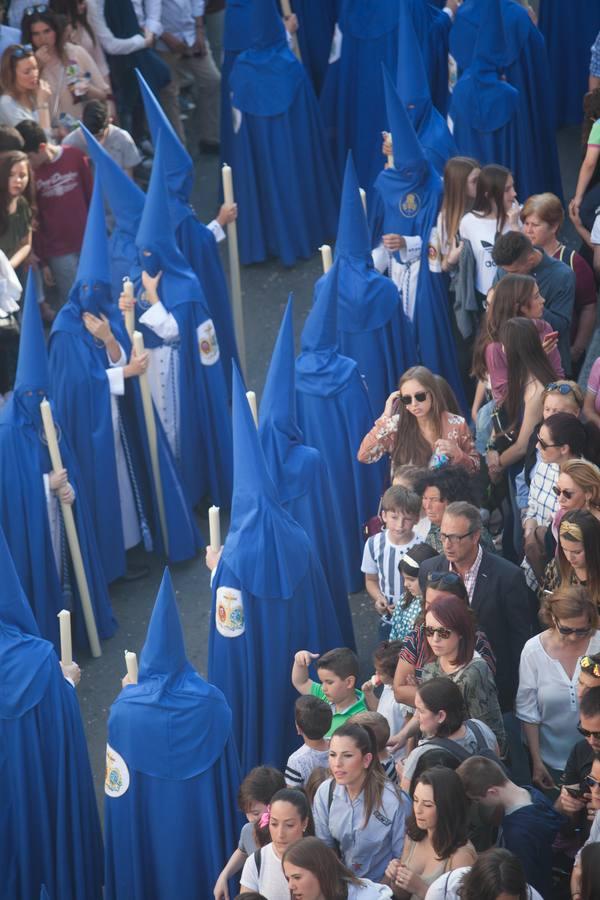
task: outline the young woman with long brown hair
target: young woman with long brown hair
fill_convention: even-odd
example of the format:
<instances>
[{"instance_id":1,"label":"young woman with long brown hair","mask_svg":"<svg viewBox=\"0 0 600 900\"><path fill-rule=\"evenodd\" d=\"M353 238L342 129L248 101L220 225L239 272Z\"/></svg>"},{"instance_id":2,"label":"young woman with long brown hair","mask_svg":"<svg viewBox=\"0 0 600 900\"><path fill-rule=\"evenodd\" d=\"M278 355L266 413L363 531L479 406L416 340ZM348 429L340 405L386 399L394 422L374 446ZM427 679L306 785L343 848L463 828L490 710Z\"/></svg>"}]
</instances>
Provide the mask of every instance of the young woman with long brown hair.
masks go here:
<instances>
[{"instance_id":1,"label":"young woman with long brown hair","mask_svg":"<svg viewBox=\"0 0 600 900\"><path fill-rule=\"evenodd\" d=\"M316 837L307 837L290 845L283 856L283 868L293 900L361 900L380 900L391 897L391 889L381 884L377 884L367 879L360 879L346 866L341 863L335 852Z\"/></svg>"},{"instance_id":2,"label":"young woman with long brown hair","mask_svg":"<svg viewBox=\"0 0 600 900\"><path fill-rule=\"evenodd\" d=\"M358 460L364 463L374 463L387 453L391 456L392 474L399 466L410 464L424 467L429 466L434 455L445 456L450 463L464 466L473 473L479 469L479 456L475 449L470 431L463 417L449 412L445 406L436 376L423 366L415 366L405 372L399 382L398 390L391 393L387 400L383 413L363 440L358 452Z\"/></svg>"},{"instance_id":3,"label":"young woman with long brown hair","mask_svg":"<svg viewBox=\"0 0 600 900\"><path fill-rule=\"evenodd\" d=\"M479 161L469 157L457 156L448 160L444 169L444 190L442 204L437 221L437 229L442 270L447 271L457 264L462 247L459 234L459 226L464 215L472 208L477 192L477 184L481 168Z\"/></svg>"}]
</instances>

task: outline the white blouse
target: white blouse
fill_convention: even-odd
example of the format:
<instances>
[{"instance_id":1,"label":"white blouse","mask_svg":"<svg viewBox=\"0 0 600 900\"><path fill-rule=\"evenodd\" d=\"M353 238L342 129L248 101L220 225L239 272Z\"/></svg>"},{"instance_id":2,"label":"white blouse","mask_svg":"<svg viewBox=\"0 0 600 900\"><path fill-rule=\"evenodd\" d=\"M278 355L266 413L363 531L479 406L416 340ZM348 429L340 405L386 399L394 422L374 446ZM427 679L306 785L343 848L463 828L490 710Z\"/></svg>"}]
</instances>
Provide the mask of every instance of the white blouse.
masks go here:
<instances>
[{"instance_id":1,"label":"white blouse","mask_svg":"<svg viewBox=\"0 0 600 900\"><path fill-rule=\"evenodd\" d=\"M579 713L576 689L580 670L581 656L578 661L572 679L569 678L561 663L548 655L542 644L540 634L526 642L522 651L519 670L519 684L516 699L516 714L521 721L539 725L540 750L544 763L557 770L563 770L572 747L580 736L577 730ZM600 652L600 631L594 631L583 656Z\"/></svg>"}]
</instances>

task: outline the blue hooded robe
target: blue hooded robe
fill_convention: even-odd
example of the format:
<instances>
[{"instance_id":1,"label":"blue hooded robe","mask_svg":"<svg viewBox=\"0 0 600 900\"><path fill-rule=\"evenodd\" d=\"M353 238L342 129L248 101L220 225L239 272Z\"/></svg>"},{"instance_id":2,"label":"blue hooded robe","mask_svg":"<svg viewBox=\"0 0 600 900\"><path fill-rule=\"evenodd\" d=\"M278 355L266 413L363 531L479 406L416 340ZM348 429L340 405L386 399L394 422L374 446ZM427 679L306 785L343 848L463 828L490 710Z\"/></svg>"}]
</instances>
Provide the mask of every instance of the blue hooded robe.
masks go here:
<instances>
[{"instance_id":1,"label":"blue hooded robe","mask_svg":"<svg viewBox=\"0 0 600 900\"><path fill-rule=\"evenodd\" d=\"M514 0L501 0L507 51L502 69L508 82L519 91L520 99L518 121L520 160L520 179L516 184L520 196L524 198L536 193L553 192L562 198L562 189L555 132L554 97L552 80L543 36L531 20L526 9ZM459 75L470 66L476 45L479 26L489 0L466 0L458 9L450 37L450 51L457 64Z\"/></svg>"},{"instance_id":2,"label":"blue hooded robe","mask_svg":"<svg viewBox=\"0 0 600 900\"><path fill-rule=\"evenodd\" d=\"M396 72L396 85L398 93L406 108L409 116L426 156L441 176L448 159L458 154L457 147L449 129L445 118L433 104L424 61L424 57L413 21L410 6L402 1L399 8L399 35L398 60Z\"/></svg>"},{"instance_id":3,"label":"blue hooded robe","mask_svg":"<svg viewBox=\"0 0 600 900\"><path fill-rule=\"evenodd\" d=\"M3 529L22 585L26 591L41 635L59 647L58 612L64 608L71 610L75 641L82 647L87 647L87 638L76 580L73 571L64 531L60 537L62 556L59 573L53 548L43 476L52 471L39 408L40 402L47 395L49 382L47 354L33 276L29 274L22 321L18 363L13 394L0 413L0 525ZM112 613L108 590L79 468L57 414L53 409L62 461L76 496L72 508L99 637L110 638L118 627Z\"/></svg>"},{"instance_id":4,"label":"blue hooded robe","mask_svg":"<svg viewBox=\"0 0 600 900\"><path fill-rule=\"evenodd\" d=\"M337 285L337 335L339 352L355 360L367 386L372 409L377 412L383 409L389 394L396 389L400 375L416 361L411 324L404 314L396 285L388 278L375 270L371 253L368 227L350 150L346 165L333 268L316 283L315 297L333 280Z\"/></svg>"},{"instance_id":5,"label":"blue hooded robe","mask_svg":"<svg viewBox=\"0 0 600 900\"><path fill-rule=\"evenodd\" d=\"M221 69L221 107L220 122L221 164L231 164L233 157L233 147L234 129L229 78L234 63L238 55L249 48L250 44L251 22L251 0L227 0L225 12L223 35L223 59ZM222 185L219 185L219 196L222 196Z\"/></svg>"},{"instance_id":6,"label":"blue hooded robe","mask_svg":"<svg viewBox=\"0 0 600 900\"><path fill-rule=\"evenodd\" d=\"M111 582L126 572L125 550L114 441L110 387L106 372L109 365L105 347L98 344L83 324L82 315L86 311L107 317L113 334L129 359L130 345L121 314L111 295L107 242L101 189L98 181L94 188L76 280L67 303L60 311L53 325L49 348L49 361L51 392L63 426L79 462L83 489L87 496L106 578ZM164 552L157 501L151 473L150 456L137 378L126 379L124 397L118 400L121 435L126 449L127 467L141 532L146 548ZM200 544L199 534L175 467L160 421L155 415L160 468L169 540L169 559L180 561L194 556Z\"/></svg>"},{"instance_id":7,"label":"blue hooded robe","mask_svg":"<svg viewBox=\"0 0 600 900\"><path fill-rule=\"evenodd\" d=\"M453 126L453 133L461 154L476 158L482 165L495 164L503 165L511 171L517 184L521 183L519 138L518 129L519 91L499 76L507 52L502 11L501 0L489 0L479 28L475 49L471 63L459 79L453 91L449 113Z\"/></svg>"},{"instance_id":8,"label":"blue hooded robe","mask_svg":"<svg viewBox=\"0 0 600 900\"><path fill-rule=\"evenodd\" d=\"M103 869L101 832L85 738L75 689L64 677L52 644L42 638L20 584L3 535L0 529L0 750L0 874L0 897L5 900L39 900L42 883L55 900L102 900Z\"/></svg>"},{"instance_id":9,"label":"blue hooded robe","mask_svg":"<svg viewBox=\"0 0 600 900\"><path fill-rule=\"evenodd\" d=\"M293 11L297 16L299 28L296 34L303 64L307 70L317 96L321 90L327 68L333 34L337 18L337 12L341 0L293 0Z\"/></svg>"},{"instance_id":10,"label":"blue hooded robe","mask_svg":"<svg viewBox=\"0 0 600 900\"><path fill-rule=\"evenodd\" d=\"M562 0L543 0L540 6L539 28L545 40L554 91L556 122L558 128L570 125L579 125L582 120L582 100L588 89L591 44L600 30L600 4L594 0L569 0L568 5Z\"/></svg>"},{"instance_id":11,"label":"blue hooded robe","mask_svg":"<svg viewBox=\"0 0 600 900\"><path fill-rule=\"evenodd\" d=\"M167 312L175 318L179 330L178 342L172 346L179 357L179 378L173 386L178 406L177 462L187 497L195 506L207 492L215 505L229 507L232 485L232 462L231 427L227 387L218 341L202 287L176 244L168 197L162 133L157 140L153 167L145 205L136 240L139 253L139 267L135 275L137 300L136 307L137 326L144 335L145 346L151 349L162 346L164 342L156 333L139 320L145 311L140 281L142 268L154 275L162 271L158 289L160 299Z\"/></svg>"},{"instance_id":12,"label":"blue hooded robe","mask_svg":"<svg viewBox=\"0 0 600 900\"><path fill-rule=\"evenodd\" d=\"M229 77L234 117L233 155L228 162L232 165L235 195L239 208L238 224L240 259L243 264L262 261L271 256L278 256L284 265L292 266L298 258L308 258L335 233L336 213L339 196L338 177L332 162L314 92L302 65L288 48L284 28L273 0L254 0L251 11L251 47L237 57Z\"/></svg>"},{"instance_id":13,"label":"blue hooded robe","mask_svg":"<svg viewBox=\"0 0 600 900\"><path fill-rule=\"evenodd\" d=\"M276 488L269 475L257 432L238 371L234 368L233 383L234 467L234 489L230 527L212 583L213 598L209 644L209 679L223 691L232 710L234 733L243 773L260 764L273 765L282 770L289 754L298 744L293 712L296 693L290 678L295 653L302 648L318 653L341 645L342 637L335 610L320 562L305 532L280 505Z\"/></svg>"},{"instance_id":14,"label":"blue hooded robe","mask_svg":"<svg viewBox=\"0 0 600 900\"><path fill-rule=\"evenodd\" d=\"M259 435L269 472L276 486L282 506L302 526L319 558L330 590L345 645L354 649L355 641L343 570L343 561L339 542L332 540L331 525L335 518L334 508L326 465L318 449L304 445L302 434L296 422L294 343L292 317L292 300L290 296L272 356L261 401Z\"/></svg>"},{"instance_id":15,"label":"blue hooded robe","mask_svg":"<svg viewBox=\"0 0 600 900\"><path fill-rule=\"evenodd\" d=\"M410 11L415 32L422 52L423 60L428 77L430 90L433 103L437 110L445 116L447 109L449 93L449 71L448 60L449 38L452 25L452 19L428 0L401 0L401 4L407 7ZM394 72L394 66L389 66L390 70Z\"/></svg>"},{"instance_id":16,"label":"blue hooded robe","mask_svg":"<svg viewBox=\"0 0 600 900\"><path fill-rule=\"evenodd\" d=\"M404 107L397 94L388 72L383 70L387 109L394 149L394 166L382 171L376 180L370 212L372 246L378 246L384 234L392 233L407 236L420 236L422 243L417 279L413 324L417 357L420 363L446 379L453 389L462 408L467 408L457 362L455 343L450 323L448 298L442 273L433 271L429 267L429 242L441 203L443 188L441 179L426 158Z\"/></svg>"},{"instance_id":17,"label":"blue hooded robe","mask_svg":"<svg viewBox=\"0 0 600 900\"><path fill-rule=\"evenodd\" d=\"M343 558L343 568L347 591L354 592L364 589L364 577L361 570L363 546L363 524L376 513L381 494L386 464L365 465L357 461L357 452L364 435L372 428L374 416L368 393L355 361L337 353L337 276L325 281L306 320L301 339L301 352L296 361L296 395L298 422L307 444L318 449L326 462L336 518L330 524L330 539L339 543Z\"/></svg>"},{"instance_id":18,"label":"blue hooded robe","mask_svg":"<svg viewBox=\"0 0 600 900\"><path fill-rule=\"evenodd\" d=\"M112 704L109 715L105 794L105 900L197 900L201 897L209 897L223 865L237 846L239 824L236 809L236 795L240 779L239 763L232 735L232 713L222 693L199 676L186 657L182 628L169 571L165 570L140 658L138 683L126 686Z\"/></svg>"},{"instance_id":19,"label":"blue hooded robe","mask_svg":"<svg viewBox=\"0 0 600 900\"><path fill-rule=\"evenodd\" d=\"M153 143L157 143L159 133L162 133L162 148L171 215L179 248L199 281L214 325L219 345L223 369L227 383L229 400L231 396L231 360L239 361L228 289L216 239L212 231L198 219L190 202L194 178L194 167L193 162L154 95L139 72L138 79Z\"/></svg>"},{"instance_id":20,"label":"blue hooded robe","mask_svg":"<svg viewBox=\"0 0 600 900\"><path fill-rule=\"evenodd\" d=\"M349 149L352 153L360 185L370 193L374 180L385 162L381 152L382 130L386 121L384 96L381 84L381 62L395 70L398 51L398 0L345 0L341 7L331 55L320 98L320 104L337 171L342 173Z\"/></svg>"}]
</instances>

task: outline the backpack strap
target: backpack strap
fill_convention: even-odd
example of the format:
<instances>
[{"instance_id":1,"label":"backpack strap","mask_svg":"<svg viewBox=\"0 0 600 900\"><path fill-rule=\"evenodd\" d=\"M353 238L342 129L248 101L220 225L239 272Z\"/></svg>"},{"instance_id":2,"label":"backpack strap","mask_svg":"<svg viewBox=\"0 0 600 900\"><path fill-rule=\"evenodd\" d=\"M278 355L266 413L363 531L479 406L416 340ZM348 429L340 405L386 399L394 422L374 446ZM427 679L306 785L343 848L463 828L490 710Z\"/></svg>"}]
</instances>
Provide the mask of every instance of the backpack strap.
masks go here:
<instances>
[{"instance_id":1,"label":"backpack strap","mask_svg":"<svg viewBox=\"0 0 600 900\"><path fill-rule=\"evenodd\" d=\"M447 751L448 752L461 762L467 759L471 754L464 748L449 738L443 737L435 737L428 740L419 746L424 747L438 747Z\"/></svg>"},{"instance_id":2,"label":"backpack strap","mask_svg":"<svg viewBox=\"0 0 600 900\"><path fill-rule=\"evenodd\" d=\"M261 865L261 858L262 860L261 851L261 847L254 852L254 859L257 875L258 879L260 875Z\"/></svg>"},{"instance_id":3,"label":"backpack strap","mask_svg":"<svg viewBox=\"0 0 600 900\"><path fill-rule=\"evenodd\" d=\"M488 750L489 748L482 730L475 720L469 718L465 723L471 730L476 739L477 745L477 752L484 750Z\"/></svg>"},{"instance_id":4,"label":"backpack strap","mask_svg":"<svg viewBox=\"0 0 600 900\"><path fill-rule=\"evenodd\" d=\"M329 787L328 794L328 812L330 811L333 802L334 794L336 783L334 778L332 777Z\"/></svg>"}]
</instances>

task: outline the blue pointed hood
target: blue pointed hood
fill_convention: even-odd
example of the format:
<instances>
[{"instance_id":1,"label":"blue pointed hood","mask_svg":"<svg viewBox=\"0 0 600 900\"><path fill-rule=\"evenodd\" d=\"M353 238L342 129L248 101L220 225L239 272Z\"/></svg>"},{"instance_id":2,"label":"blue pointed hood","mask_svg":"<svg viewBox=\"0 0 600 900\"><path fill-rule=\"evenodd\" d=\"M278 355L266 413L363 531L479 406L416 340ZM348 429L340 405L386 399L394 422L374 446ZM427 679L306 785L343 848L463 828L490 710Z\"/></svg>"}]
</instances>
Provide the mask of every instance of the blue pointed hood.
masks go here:
<instances>
[{"instance_id":1,"label":"blue pointed hood","mask_svg":"<svg viewBox=\"0 0 600 900\"><path fill-rule=\"evenodd\" d=\"M104 206L100 179L95 179L84 235L75 282L69 294L69 302L65 307L72 305L77 313L88 311L97 316L105 313L109 318L119 313L116 304L112 302L110 264ZM55 325L59 325L62 314L58 315Z\"/></svg>"},{"instance_id":2,"label":"blue pointed hood","mask_svg":"<svg viewBox=\"0 0 600 900\"><path fill-rule=\"evenodd\" d=\"M0 694L0 718L18 718L36 705L44 694L52 673L49 659L54 653L52 644L42 639L31 609L21 585L3 532L0 527L0 571L2 575L0 582L0 683L2 687Z\"/></svg>"},{"instance_id":3,"label":"blue pointed hood","mask_svg":"<svg viewBox=\"0 0 600 900\"><path fill-rule=\"evenodd\" d=\"M156 676L175 677L187 668L191 668L186 655L183 634L169 570L165 569L147 631L146 640L141 654L139 668L139 681Z\"/></svg>"},{"instance_id":4,"label":"blue pointed hood","mask_svg":"<svg viewBox=\"0 0 600 900\"><path fill-rule=\"evenodd\" d=\"M222 753L229 739L231 730L231 712L221 692L201 678L188 661L185 650L182 627L169 571L165 569L148 627L146 639L140 658L138 683L124 688L111 708L108 727L110 745L124 757L129 768L159 778L182 780L197 776L212 766Z\"/></svg>"},{"instance_id":5,"label":"blue pointed hood","mask_svg":"<svg viewBox=\"0 0 600 900\"><path fill-rule=\"evenodd\" d=\"M396 29L398 24L397 11L397 0L347 0L341 6L339 17L341 30L343 34L347 33L361 40L371 40L376 39Z\"/></svg>"},{"instance_id":6,"label":"blue pointed hood","mask_svg":"<svg viewBox=\"0 0 600 900\"><path fill-rule=\"evenodd\" d=\"M27 279L24 306L22 317L18 361L15 379L14 390L17 395L27 391L48 391L49 379L47 353L38 301L34 272L30 270Z\"/></svg>"},{"instance_id":7,"label":"blue pointed hood","mask_svg":"<svg viewBox=\"0 0 600 900\"><path fill-rule=\"evenodd\" d=\"M234 483L230 526L222 556L223 561L238 579L244 590L263 600L284 600L290 598L308 569L310 557L310 544L304 531L280 505L277 490L269 474L241 377L237 368L233 362L233 419Z\"/></svg>"},{"instance_id":8,"label":"blue pointed hood","mask_svg":"<svg viewBox=\"0 0 600 900\"><path fill-rule=\"evenodd\" d=\"M432 106L431 96L428 79L422 52L409 7L403 1L399 6L399 35L398 58L396 76L396 86L398 94L405 106L415 129L418 133L420 125Z\"/></svg>"},{"instance_id":9,"label":"blue pointed hood","mask_svg":"<svg viewBox=\"0 0 600 900\"><path fill-rule=\"evenodd\" d=\"M341 255L348 256L362 256L371 254L371 250L367 220L360 194L358 181L351 151L349 149L346 161L335 251L336 258Z\"/></svg>"},{"instance_id":10,"label":"blue pointed hood","mask_svg":"<svg viewBox=\"0 0 600 900\"><path fill-rule=\"evenodd\" d=\"M394 169L399 170L407 166L414 166L425 160L422 148L404 105L399 97L387 68L382 63L387 116L390 130L392 135L394 163Z\"/></svg>"},{"instance_id":11,"label":"blue pointed hood","mask_svg":"<svg viewBox=\"0 0 600 900\"><path fill-rule=\"evenodd\" d=\"M135 69L151 134L152 142L155 148L158 140L159 132L162 136L163 164L169 190L177 199L180 203L189 204L194 178L194 168L192 158L176 133L154 94L138 69Z\"/></svg>"},{"instance_id":12,"label":"blue pointed hood","mask_svg":"<svg viewBox=\"0 0 600 900\"><path fill-rule=\"evenodd\" d=\"M252 0L250 24L250 46L256 50L265 50L286 41L285 30L275 0Z\"/></svg>"},{"instance_id":13,"label":"blue pointed hood","mask_svg":"<svg viewBox=\"0 0 600 900\"><path fill-rule=\"evenodd\" d=\"M139 265L154 274L162 269L163 275L159 284L159 294L164 305L169 310L178 305L188 302L202 302L204 298L199 282L177 245L171 213L168 192L164 153L163 132L160 130L155 147L155 153L150 181L142 215L135 241L139 251Z\"/></svg>"},{"instance_id":14,"label":"blue pointed hood","mask_svg":"<svg viewBox=\"0 0 600 900\"><path fill-rule=\"evenodd\" d=\"M89 155L95 166L95 172L100 181L103 193L109 205L115 220L116 227L125 234L134 238L137 231L144 204L145 195L138 185L134 182L112 158L82 123L81 128L87 143Z\"/></svg>"},{"instance_id":15,"label":"blue pointed hood","mask_svg":"<svg viewBox=\"0 0 600 900\"><path fill-rule=\"evenodd\" d=\"M503 67L507 56L507 45L501 4L501 0L483 0L480 24L474 49L472 66L482 71L494 71L499 73Z\"/></svg>"}]
</instances>

